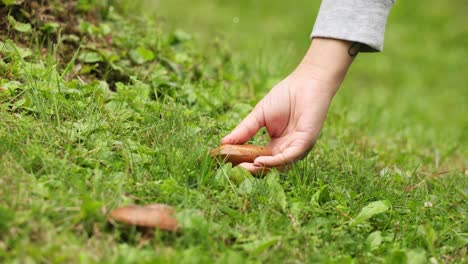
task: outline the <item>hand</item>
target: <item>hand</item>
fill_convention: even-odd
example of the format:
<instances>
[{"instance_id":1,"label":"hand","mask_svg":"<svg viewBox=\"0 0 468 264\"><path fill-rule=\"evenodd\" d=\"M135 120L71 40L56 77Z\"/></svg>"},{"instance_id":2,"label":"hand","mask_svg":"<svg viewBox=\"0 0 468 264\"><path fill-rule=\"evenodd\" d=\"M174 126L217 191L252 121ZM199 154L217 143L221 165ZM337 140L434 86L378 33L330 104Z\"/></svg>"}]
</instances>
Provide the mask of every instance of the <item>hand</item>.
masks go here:
<instances>
[{"instance_id":1,"label":"hand","mask_svg":"<svg viewBox=\"0 0 468 264\"><path fill-rule=\"evenodd\" d=\"M342 81L347 70L352 61L346 51L350 44L344 41L329 39L314 39L310 49L302 62L294 72L278 84L259 102L248 116L228 135L222 140L221 144L243 144L252 138L260 128L265 127L271 139L269 145L274 156L264 156L256 158L254 163L243 163L239 165L256 174L272 167L281 167L292 163L306 156L313 147L319 134L332 99Z\"/></svg>"}]
</instances>

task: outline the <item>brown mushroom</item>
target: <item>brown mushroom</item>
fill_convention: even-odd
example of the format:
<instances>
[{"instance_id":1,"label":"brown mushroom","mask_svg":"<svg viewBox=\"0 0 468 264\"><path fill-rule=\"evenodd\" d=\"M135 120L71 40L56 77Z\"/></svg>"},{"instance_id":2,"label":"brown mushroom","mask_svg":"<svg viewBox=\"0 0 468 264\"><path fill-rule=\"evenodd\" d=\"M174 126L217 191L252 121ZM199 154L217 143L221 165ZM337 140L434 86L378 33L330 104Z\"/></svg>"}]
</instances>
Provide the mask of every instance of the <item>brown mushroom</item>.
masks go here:
<instances>
[{"instance_id":1,"label":"brown mushroom","mask_svg":"<svg viewBox=\"0 0 468 264\"><path fill-rule=\"evenodd\" d=\"M252 163L257 157L262 156L270 156L273 154L269 148L263 146L249 145L223 145L211 151L211 156L223 162L231 162L235 166L241 163L247 162Z\"/></svg>"},{"instance_id":2,"label":"brown mushroom","mask_svg":"<svg viewBox=\"0 0 468 264\"><path fill-rule=\"evenodd\" d=\"M116 222L134 226L140 227L146 230L156 228L163 230L170 231L177 231L179 228L177 221L173 215L175 211L172 207L162 204L151 204L146 206L130 205L126 206L115 209L109 213L107 220L108 222L112 223Z\"/></svg>"}]
</instances>

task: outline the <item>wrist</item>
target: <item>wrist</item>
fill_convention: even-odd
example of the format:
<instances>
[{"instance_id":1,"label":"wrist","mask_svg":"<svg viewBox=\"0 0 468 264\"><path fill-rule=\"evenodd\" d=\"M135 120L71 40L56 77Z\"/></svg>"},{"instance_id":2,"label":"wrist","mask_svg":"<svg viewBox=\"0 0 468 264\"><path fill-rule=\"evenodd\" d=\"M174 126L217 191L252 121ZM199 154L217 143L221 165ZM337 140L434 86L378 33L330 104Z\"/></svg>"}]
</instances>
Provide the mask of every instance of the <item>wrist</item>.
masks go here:
<instances>
[{"instance_id":1,"label":"wrist","mask_svg":"<svg viewBox=\"0 0 468 264\"><path fill-rule=\"evenodd\" d=\"M322 102L331 102L337 91L339 86L336 82L328 81L324 81L323 79L314 77L309 70L298 69L288 76L282 83L286 85L281 85L278 87L284 87L288 89L294 96L303 98L309 101L311 98L319 100Z\"/></svg>"},{"instance_id":2,"label":"wrist","mask_svg":"<svg viewBox=\"0 0 468 264\"><path fill-rule=\"evenodd\" d=\"M351 44L350 42L336 39L318 38L314 38L309 49L301 62L293 73L293 75L302 76L301 78L307 78L311 80L315 80L324 84L328 84L329 88L334 90L335 93L344 79L348 69L354 59L348 54L348 50Z\"/></svg>"}]
</instances>

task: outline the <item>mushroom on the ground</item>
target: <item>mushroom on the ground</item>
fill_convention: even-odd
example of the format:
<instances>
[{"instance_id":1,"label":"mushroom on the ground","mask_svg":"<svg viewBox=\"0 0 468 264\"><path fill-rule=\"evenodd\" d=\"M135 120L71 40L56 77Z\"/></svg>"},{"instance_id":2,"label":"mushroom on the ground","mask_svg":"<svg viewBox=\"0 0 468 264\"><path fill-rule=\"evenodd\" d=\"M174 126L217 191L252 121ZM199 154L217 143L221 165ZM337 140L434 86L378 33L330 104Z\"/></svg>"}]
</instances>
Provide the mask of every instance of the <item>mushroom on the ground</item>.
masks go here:
<instances>
[{"instance_id":1,"label":"mushroom on the ground","mask_svg":"<svg viewBox=\"0 0 468 264\"><path fill-rule=\"evenodd\" d=\"M167 205L161 204L150 204L145 206L131 205L126 206L115 209L109 213L107 220L108 222L112 223L116 222L134 226L140 227L144 229L152 229L157 228L162 230L171 231L177 231L179 228L177 220L174 217L175 210L171 207Z\"/></svg>"},{"instance_id":2,"label":"mushroom on the ground","mask_svg":"<svg viewBox=\"0 0 468 264\"><path fill-rule=\"evenodd\" d=\"M216 148L211 151L211 156L223 162L231 162L235 166L245 162L253 163L256 158L260 156L270 156L273 154L269 148L263 146L249 145L223 145L217 148Z\"/></svg>"}]
</instances>

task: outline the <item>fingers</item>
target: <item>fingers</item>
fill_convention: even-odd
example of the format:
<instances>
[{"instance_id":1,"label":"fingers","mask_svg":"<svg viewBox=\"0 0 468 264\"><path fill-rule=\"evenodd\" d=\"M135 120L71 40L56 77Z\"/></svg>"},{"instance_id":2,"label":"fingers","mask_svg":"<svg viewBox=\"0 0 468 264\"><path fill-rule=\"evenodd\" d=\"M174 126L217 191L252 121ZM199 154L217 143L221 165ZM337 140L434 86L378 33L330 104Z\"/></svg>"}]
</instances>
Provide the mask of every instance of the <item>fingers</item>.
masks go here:
<instances>
[{"instance_id":1,"label":"fingers","mask_svg":"<svg viewBox=\"0 0 468 264\"><path fill-rule=\"evenodd\" d=\"M256 158L254 162L254 165L260 167L282 167L291 163L299 159L303 156L306 151L302 149L304 148L293 146L284 150L284 151L273 156L261 156Z\"/></svg>"},{"instance_id":2,"label":"fingers","mask_svg":"<svg viewBox=\"0 0 468 264\"><path fill-rule=\"evenodd\" d=\"M265 125L263 114L260 108L256 107L232 132L222 139L221 144L244 144L249 140L257 133L259 129Z\"/></svg>"},{"instance_id":3,"label":"fingers","mask_svg":"<svg viewBox=\"0 0 468 264\"><path fill-rule=\"evenodd\" d=\"M237 166L240 166L248 170L251 174L256 175L263 175L269 172L270 169L265 167L260 167L256 166L252 163L242 163Z\"/></svg>"}]
</instances>

